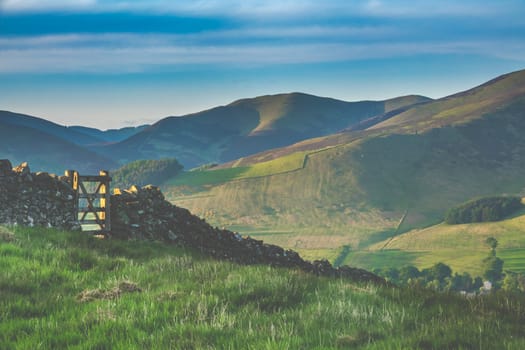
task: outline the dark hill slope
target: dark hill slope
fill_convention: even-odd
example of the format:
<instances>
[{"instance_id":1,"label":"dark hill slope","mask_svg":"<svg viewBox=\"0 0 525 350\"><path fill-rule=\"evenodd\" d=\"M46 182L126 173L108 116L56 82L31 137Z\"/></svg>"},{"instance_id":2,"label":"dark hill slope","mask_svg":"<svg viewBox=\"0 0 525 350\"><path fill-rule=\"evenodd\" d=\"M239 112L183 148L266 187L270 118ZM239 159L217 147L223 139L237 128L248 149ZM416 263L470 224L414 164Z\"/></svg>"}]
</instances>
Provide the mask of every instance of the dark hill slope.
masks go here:
<instances>
[{"instance_id":1,"label":"dark hill slope","mask_svg":"<svg viewBox=\"0 0 525 350\"><path fill-rule=\"evenodd\" d=\"M272 154L279 154L271 164L278 162L287 154L307 150L304 163L292 171L231 181L211 186L200 186L198 195L186 196L180 194L189 192L187 185L182 192L173 191L175 202L208 217L219 225L241 225L249 229L251 224L260 222L259 232L279 232L272 241L287 246L333 248L345 244L365 246L377 239L393 234L405 213L400 230L441 220L447 208L477 196L507 193L521 193L525 191L525 133L525 72L521 71L507 75L469 91L409 109L385 122L379 127L357 132L350 132L304 141L292 146L245 159L229 165L251 167L256 163L273 159ZM312 243L315 235L326 237Z\"/></svg>"},{"instance_id":2,"label":"dark hill slope","mask_svg":"<svg viewBox=\"0 0 525 350\"><path fill-rule=\"evenodd\" d=\"M109 143L119 142L124 140L149 127L149 125L142 125L135 127L126 127L118 129L99 130L99 129L80 126L72 126L67 128L92 137L101 140L100 143L106 142Z\"/></svg>"},{"instance_id":3,"label":"dark hill slope","mask_svg":"<svg viewBox=\"0 0 525 350\"><path fill-rule=\"evenodd\" d=\"M291 93L240 100L229 105L215 108L187 116L166 118L124 141L107 147L108 152L116 155L124 162L139 159L155 159L174 156L188 168L209 162L223 162L266 150L284 146L308 138L326 135L346 128L363 120L409 104L428 101L424 96L410 96L384 101L347 102L298 93Z\"/></svg>"},{"instance_id":4,"label":"dark hill slope","mask_svg":"<svg viewBox=\"0 0 525 350\"><path fill-rule=\"evenodd\" d=\"M60 174L66 169L74 169L84 173L88 173L97 172L101 169L107 169L115 167L115 163L107 158L101 156L82 147L69 142L51 134L26 126L9 124L0 121L0 159L10 159L15 164L27 161L39 169Z\"/></svg>"},{"instance_id":5,"label":"dark hill slope","mask_svg":"<svg viewBox=\"0 0 525 350\"><path fill-rule=\"evenodd\" d=\"M81 133L73 129L36 117L23 114L6 111L0 111L0 123L7 125L20 126L34 129L59 138L66 141L79 145L88 145L103 142L102 139Z\"/></svg>"}]
</instances>

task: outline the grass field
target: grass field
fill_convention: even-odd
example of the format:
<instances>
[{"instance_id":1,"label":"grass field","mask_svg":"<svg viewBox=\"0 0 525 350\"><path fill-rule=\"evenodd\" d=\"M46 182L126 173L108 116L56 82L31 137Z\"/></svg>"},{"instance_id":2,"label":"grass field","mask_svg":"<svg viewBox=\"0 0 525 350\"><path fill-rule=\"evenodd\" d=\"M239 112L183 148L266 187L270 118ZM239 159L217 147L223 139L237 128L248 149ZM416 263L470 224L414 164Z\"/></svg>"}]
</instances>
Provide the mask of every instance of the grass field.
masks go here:
<instances>
[{"instance_id":1,"label":"grass field","mask_svg":"<svg viewBox=\"0 0 525 350\"><path fill-rule=\"evenodd\" d=\"M391 266L400 268L404 264L410 264L422 268L430 267L438 262L444 262L458 272L468 272L475 275L481 275L481 262L490 252L490 247L484 242L489 236L498 239L497 255L504 260L504 270L516 272L525 272L525 212L521 212L506 220L495 222L477 223L457 225L448 225L443 223L426 228L413 230L387 240L372 245L365 250L359 250L350 254L345 263L354 265L369 269L380 268Z\"/></svg>"},{"instance_id":2,"label":"grass field","mask_svg":"<svg viewBox=\"0 0 525 350\"><path fill-rule=\"evenodd\" d=\"M407 290L318 277L297 271L260 266L242 266L208 259L194 252L153 242L101 240L83 234L41 229L16 228L12 231L0 228L0 349L228 349L332 349L355 348L380 349L524 349L525 333L522 326L525 321L525 300L523 296L501 294L467 299L457 296L416 289Z\"/></svg>"}]
</instances>

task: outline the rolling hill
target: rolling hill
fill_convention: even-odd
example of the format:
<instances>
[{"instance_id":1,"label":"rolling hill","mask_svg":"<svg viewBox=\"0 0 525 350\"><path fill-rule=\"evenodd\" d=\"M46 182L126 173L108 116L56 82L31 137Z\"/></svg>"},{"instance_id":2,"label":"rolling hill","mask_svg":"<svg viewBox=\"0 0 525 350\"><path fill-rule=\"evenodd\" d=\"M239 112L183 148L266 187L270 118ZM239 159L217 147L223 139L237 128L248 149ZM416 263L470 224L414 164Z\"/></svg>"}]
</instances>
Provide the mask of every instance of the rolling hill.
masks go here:
<instances>
[{"instance_id":1,"label":"rolling hill","mask_svg":"<svg viewBox=\"0 0 525 350\"><path fill-rule=\"evenodd\" d=\"M80 146L48 133L26 126L9 124L0 122L0 159L10 159L15 164L28 161L35 168L58 174L62 174L65 169L74 169L84 173L90 173L97 172L101 169L107 169L115 167L116 163L109 159Z\"/></svg>"},{"instance_id":2,"label":"rolling hill","mask_svg":"<svg viewBox=\"0 0 525 350\"><path fill-rule=\"evenodd\" d=\"M111 156L97 153L92 150L94 145L120 141L146 128L148 125L103 131L96 129L76 126L70 127L63 126L37 117L6 111L0 111L0 158L11 159L15 164L27 161L39 169L60 174L66 169L72 168L82 172L95 173L102 169L112 169L117 167L118 163L111 159Z\"/></svg>"},{"instance_id":3,"label":"rolling hill","mask_svg":"<svg viewBox=\"0 0 525 350\"><path fill-rule=\"evenodd\" d=\"M99 143L103 141L102 139L79 132L71 128L54 123L41 118L36 117L23 114L6 111L0 111L0 123L3 125L19 126L29 128L40 131L77 145L86 145Z\"/></svg>"},{"instance_id":4,"label":"rolling hill","mask_svg":"<svg viewBox=\"0 0 525 350\"><path fill-rule=\"evenodd\" d=\"M68 129L90 136L98 140L97 144L104 143L113 143L122 141L149 127L149 125L142 125L135 127L126 127L118 129L99 130L99 129L80 126L72 126L68 127Z\"/></svg>"},{"instance_id":5,"label":"rolling hill","mask_svg":"<svg viewBox=\"0 0 525 350\"><path fill-rule=\"evenodd\" d=\"M134 160L171 158L175 157L188 168L212 162L221 162L265 150L285 145L314 136L326 135L399 108L414 104L427 102L431 100L421 96L406 96L383 101L346 102L298 93L292 93L239 100L229 105L186 116L165 118L152 125L105 130L80 126L66 127L37 117L0 110L0 125L5 129L3 142L6 146L0 156L23 161L29 160L39 168L60 173L65 167L75 167L79 170L92 172L102 168L114 168ZM41 156L32 155L30 149L40 147L50 151ZM73 159L80 151L79 161Z\"/></svg>"},{"instance_id":6,"label":"rolling hill","mask_svg":"<svg viewBox=\"0 0 525 350\"><path fill-rule=\"evenodd\" d=\"M387 119L364 130L352 131L306 140L290 146L239 159L215 169L185 174L165 188L174 202L204 216L211 222L264 238L268 241L299 250L308 257L317 254L333 257L342 245L349 245L354 249L362 249L386 238L412 228L426 226L441 221L445 210L475 196L522 192L525 187L525 135L520 131L525 129L525 71L519 71L498 78L471 90L408 108L402 108Z\"/></svg>"},{"instance_id":7,"label":"rolling hill","mask_svg":"<svg viewBox=\"0 0 525 350\"><path fill-rule=\"evenodd\" d=\"M359 251L351 252L343 263L367 268L396 267L407 263L422 267L428 267L439 261L446 261L456 271L464 271L480 275L480 261L489 254L490 248L484 241L489 237L494 237L498 240L497 256L504 260L504 269L516 272L525 272L525 211L521 212L502 221L493 222L452 225L441 223L426 228L414 229L400 235L373 245L366 251Z\"/></svg>"},{"instance_id":8,"label":"rolling hill","mask_svg":"<svg viewBox=\"0 0 525 350\"><path fill-rule=\"evenodd\" d=\"M107 142L109 135L104 138L99 136L109 133L113 135L120 135L118 130L101 131L91 134L83 132L83 128L67 127L37 117L6 111L0 111L0 158L10 159L15 163L28 162L39 169L60 174L66 169L72 168L82 172L92 173L102 169L111 169L117 167L117 163L106 156L96 153L88 148L92 145ZM122 133L129 134L131 130L123 130Z\"/></svg>"},{"instance_id":9,"label":"rolling hill","mask_svg":"<svg viewBox=\"0 0 525 350\"><path fill-rule=\"evenodd\" d=\"M347 102L299 93L290 93L239 100L228 105L186 116L165 118L146 129L117 144L106 146L103 151L115 155L123 163L138 159L156 159L175 156L187 169L207 163L221 163L266 150L289 145L298 141L314 137L327 135L357 124L364 120L404 106L431 101L423 96L407 96L384 101Z\"/></svg>"}]
</instances>

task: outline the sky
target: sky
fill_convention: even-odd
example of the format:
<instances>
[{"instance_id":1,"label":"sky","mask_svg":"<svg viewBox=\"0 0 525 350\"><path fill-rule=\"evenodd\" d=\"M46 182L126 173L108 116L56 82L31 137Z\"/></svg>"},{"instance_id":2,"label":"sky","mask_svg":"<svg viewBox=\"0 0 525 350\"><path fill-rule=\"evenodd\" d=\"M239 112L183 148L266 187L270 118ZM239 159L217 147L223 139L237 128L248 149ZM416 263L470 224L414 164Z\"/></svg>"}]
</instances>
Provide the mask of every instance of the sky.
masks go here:
<instances>
[{"instance_id":1,"label":"sky","mask_svg":"<svg viewBox=\"0 0 525 350\"><path fill-rule=\"evenodd\" d=\"M194 0L0 0L0 109L37 116L65 125L82 125L104 129L152 123L166 116L179 116L230 103L237 99L288 92L302 92L350 101L385 99L408 94L417 94L438 98L471 88L499 75L525 68L525 1L521 0L439 0Z\"/></svg>"}]
</instances>

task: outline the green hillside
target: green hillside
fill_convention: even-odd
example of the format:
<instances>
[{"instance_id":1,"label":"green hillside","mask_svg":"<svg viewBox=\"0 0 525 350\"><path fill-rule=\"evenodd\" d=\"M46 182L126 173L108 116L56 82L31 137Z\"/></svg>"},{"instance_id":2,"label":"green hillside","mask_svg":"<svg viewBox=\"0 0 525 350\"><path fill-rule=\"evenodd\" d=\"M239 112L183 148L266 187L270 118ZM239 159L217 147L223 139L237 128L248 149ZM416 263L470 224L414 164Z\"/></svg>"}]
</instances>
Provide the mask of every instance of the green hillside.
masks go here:
<instances>
[{"instance_id":1,"label":"green hillside","mask_svg":"<svg viewBox=\"0 0 525 350\"><path fill-rule=\"evenodd\" d=\"M344 129L368 118L388 112L393 108L430 101L430 99L420 96L407 96L384 101L371 101L349 102L299 93L290 93L239 100L228 105L189 115L162 119L148 128L119 143L102 148L99 152L107 152L116 156L121 163L139 159L156 159L174 156L188 169L208 163L221 163L266 150L284 146L309 138L327 135Z\"/></svg>"},{"instance_id":2,"label":"green hillside","mask_svg":"<svg viewBox=\"0 0 525 350\"><path fill-rule=\"evenodd\" d=\"M185 174L165 189L176 204L186 207L217 225L229 227L299 251L308 256L336 256L341 246L349 245L354 249L362 249L376 242L409 229L440 222L448 208L475 197L511 193L521 193L525 185L522 175L525 171L525 136L519 131L525 129L523 114L525 107L525 71L520 71L500 78L469 91L415 107L404 111L401 115L428 115L427 119L404 124L406 119L392 126L356 132L348 132L301 142L295 145L238 160L221 167L223 172L236 175L215 181L213 170L205 173ZM248 177L248 169L278 162L283 157L303 157L302 163L288 171L269 171L268 176ZM463 102L472 107L464 109L456 108ZM208 178L210 182L201 181L194 187L197 178ZM482 107L474 108L476 100Z\"/></svg>"},{"instance_id":3,"label":"green hillside","mask_svg":"<svg viewBox=\"0 0 525 350\"><path fill-rule=\"evenodd\" d=\"M320 349L366 348L371 349L523 349L525 345L523 329L525 300L523 296L502 293L467 299L459 295L441 294L416 288L406 289L354 283L345 280L322 278L299 271L265 266L243 266L209 259L196 252L155 242L103 240L77 233L40 229L17 228L12 232L0 226L0 348L5 349Z\"/></svg>"},{"instance_id":4,"label":"green hillside","mask_svg":"<svg viewBox=\"0 0 525 350\"><path fill-rule=\"evenodd\" d=\"M522 70L501 76L470 90L431 102L427 104L408 109L408 110L381 123L372 126L371 129L394 129L398 131L402 130L410 132L427 130L431 128L440 127L446 125L454 125L466 123L488 113L494 112L501 108L505 107L507 103L521 97L525 94L525 70Z\"/></svg>"},{"instance_id":5,"label":"green hillside","mask_svg":"<svg viewBox=\"0 0 525 350\"><path fill-rule=\"evenodd\" d=\"M353 251L343 263L366 268L397 267L407 264L412 264L419 267L428 267L440 261L446 261L455 271L464 271L474 274L480 274L480 261L490 253L490 248L485 241L489 237L494 237L498 240L497 256L504 260L504 270L519 272L525 272L525 211L518 215L502 221L453 225L443 223L425 228L411 230L400 235L375 244L362 251Z\"/></svg>"}]
</instances>

